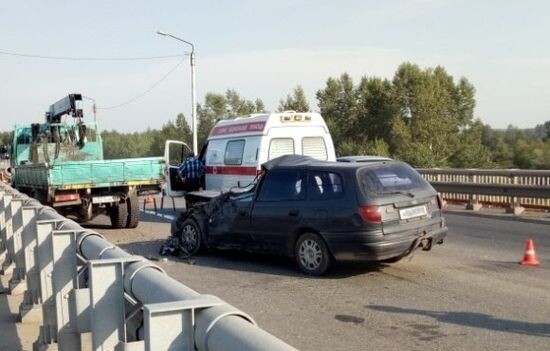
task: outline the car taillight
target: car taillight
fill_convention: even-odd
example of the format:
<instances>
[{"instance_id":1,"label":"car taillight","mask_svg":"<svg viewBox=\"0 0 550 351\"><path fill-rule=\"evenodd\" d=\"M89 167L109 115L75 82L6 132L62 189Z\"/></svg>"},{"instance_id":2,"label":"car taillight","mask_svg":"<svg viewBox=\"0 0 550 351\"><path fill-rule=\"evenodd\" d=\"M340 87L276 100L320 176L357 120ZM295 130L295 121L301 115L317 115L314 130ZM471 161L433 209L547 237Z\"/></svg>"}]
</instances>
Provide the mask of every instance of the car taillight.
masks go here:
<instances>
[{"instance_id":1,"label":"car taillight","mask_svg":"<svg viewBox=\"0 0 550 351\"><path fill-rule=\"evenodd\" d=\"M371 223L381 223L382 219L381 212L381 208L378 206L374 205L370 205L368 206L362 206L359 208L359 212L363 220L363 221Z\"/></svg>"}]
</instances>

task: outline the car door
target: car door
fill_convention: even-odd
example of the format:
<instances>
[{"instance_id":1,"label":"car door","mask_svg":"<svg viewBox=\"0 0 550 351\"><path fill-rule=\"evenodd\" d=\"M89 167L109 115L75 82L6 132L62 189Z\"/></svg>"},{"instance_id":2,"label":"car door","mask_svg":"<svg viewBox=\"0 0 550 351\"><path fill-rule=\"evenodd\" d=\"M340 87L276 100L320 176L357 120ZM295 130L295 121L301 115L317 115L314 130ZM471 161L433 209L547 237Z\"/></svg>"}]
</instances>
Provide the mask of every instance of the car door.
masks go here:
<instances>
[{"instance_id":1,"label":"car door","mask_svg":"<svg viewBox=\"0 0 550 351\"><path fill-rule=\"evenodd\" d=\"M164 190L165 195L173 197L184 196L184 185L177 175L177 170L179 166L191 151L190 147L185 142L170 140L165 141L165 152L164 156L165 166L164 172L165 174L166 184Z\"/></svg>"},{"instance_id":2,"label":"car door","mask_svg":"<svg viewBox=\"0 0 550 351\"><path fill-rule=\"evenodd\" d=\"M264 251L276 253L287 253L287 242L289 235L300 225L302 207L306 197L305 172L298 169L279 169L270 171L265 175L253 206L249 229L249 234L251 242L257 249Z\"/></svg>"},{"instance_id":3,"label":"car door","mask_svg":"<svg viewBox=\"0 0 550 351\"><path fill-rule=\"evenodd\" d=\"M241 194L231 195L227 198L219 199L221 202L218 209L213 212L208 223L209 243L214 246L222 248L251 248L249 231L252 202L254 195L254 191L249 191Z\"/></svg>"},{"instance_id":4,"label":"car door","mask_svg":"<svg viewBox=\"0 0 550 351\"><path fill-rule=\"evenodd\" d=\"M307 206L305 206L303 222L310 228L322 235L326 233L331 233L349 230L349 226L353 226L352 216L356 211L357 206L355 202L346 200L345 197L343 176L338 172L330 170L311 170L308 172L307 191ZM352 199L354 194L349 194Z\"/></svg>"}]
</instances>

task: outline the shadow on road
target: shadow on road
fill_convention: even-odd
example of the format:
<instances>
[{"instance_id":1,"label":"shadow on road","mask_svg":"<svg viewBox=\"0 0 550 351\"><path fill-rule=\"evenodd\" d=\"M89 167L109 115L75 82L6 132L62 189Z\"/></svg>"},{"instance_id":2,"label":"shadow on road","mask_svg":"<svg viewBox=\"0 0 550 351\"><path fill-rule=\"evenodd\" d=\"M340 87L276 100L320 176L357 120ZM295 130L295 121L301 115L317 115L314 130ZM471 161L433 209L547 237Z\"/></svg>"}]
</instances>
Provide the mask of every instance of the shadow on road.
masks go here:
<instances>
[{"instance_id":1,"label":"shadow on road","mask_svg":"<svg viewBox=\"0 0 550 351\"><path fill-rule=\"evenodd\" d=\"M0 350L22 350L23 348L16 326L18 315L11 312L8 303L6 294L0 294Z\"/></svg>"},{"instance_id":2,"label":"shadow on road","mask_svg":"<svg viewBox=\"0 0 550 351\"><path fill-rule=\"evenodd\" d=\"M165 210L157 212L151 211L146 211L148 212L140 211L140 222L147 223L170 223L177 214L174 212ZM113 229L109 222L108 216L104 215L99 215L96 217L103 217L98 220L101 223L96 223L96 221L88 222L79 224L85 228L99 230L108 229Z\"/></svg>"},{"instance_id":3,"label":"shadow on road","mask_svg":"<svg viewBox=\"0 0 550 351\"><path fill-rule=\"evenodd\" d=\"M469 312L444 312L415 309L410 309L391 306L373 305L367 305L365 308L383 312L403 314L412 314L430 317L434 318L441 322L483 329L535 336L550 337L550 324L544 323L534 323L497 318L493 316L481 313Z\"/></svg>"},{"instance_id":4,"label":"shadow on road","mask_svg":"<svg viewBox=\"0 0 550 351\"><path fill-rule=\"evenodd\" d=\"M341 279L363 274L380 271L386 265L364 262L336 262L332 269L324 276L318 277L306 275L301 272L292 258L272 255L233 250L212 250L206 253L188 258L180 256L164 256L171 261L192 264L199 266L221 269L242 271L274 275L301 277L305 277L315 279ZM133 254L141 255L150 259L160 259L159 250L164 240L147 241L118 244L121 248Z\"/></svg>"},{"instance_id":5,"label":"shadow on road","mask_svg":"<svg viewBox=\"0 0 550 351\"><path fill-rule=\"evenodd\" d=\"M113 229L111 225L105 224L87 223L80 223L81 226L86 229L105 230Z\"/></svg>"}]
</instances>

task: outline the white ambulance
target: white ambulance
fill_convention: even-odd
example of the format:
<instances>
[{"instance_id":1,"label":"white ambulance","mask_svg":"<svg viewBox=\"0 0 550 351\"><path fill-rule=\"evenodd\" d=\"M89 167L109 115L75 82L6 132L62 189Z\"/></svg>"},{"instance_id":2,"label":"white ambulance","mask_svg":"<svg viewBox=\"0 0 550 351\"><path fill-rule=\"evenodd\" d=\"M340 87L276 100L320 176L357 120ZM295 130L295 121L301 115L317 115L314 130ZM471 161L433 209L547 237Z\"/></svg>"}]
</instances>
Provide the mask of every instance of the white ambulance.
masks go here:
<instances>
[{"instance_id":1,"label":"white ambulance","mask_svg":"<svg viewBox=\"0 0 550 351\"><path fill-rule=\"evenodd\" d=\"M332 139L325 122L320 114L311 112L299 113L292 111L287 111L280 113L258 114L219 121L211 131L206 144L202 149L200 157L205 165L205 190L222 191L238 186L245 186L253 181L256 176L260 171L262 163L285 154L296 154L310 156L320 160L335 161L336 157ZM169 155L170 149L184 150L184 143L168 140L166 147L166 158L170 168L177 168L177 158ZM168 184L166 194L172 196L183 195L182 192ZM168 182L174 177L170 176Z\"/></svg>"}]
</instances>

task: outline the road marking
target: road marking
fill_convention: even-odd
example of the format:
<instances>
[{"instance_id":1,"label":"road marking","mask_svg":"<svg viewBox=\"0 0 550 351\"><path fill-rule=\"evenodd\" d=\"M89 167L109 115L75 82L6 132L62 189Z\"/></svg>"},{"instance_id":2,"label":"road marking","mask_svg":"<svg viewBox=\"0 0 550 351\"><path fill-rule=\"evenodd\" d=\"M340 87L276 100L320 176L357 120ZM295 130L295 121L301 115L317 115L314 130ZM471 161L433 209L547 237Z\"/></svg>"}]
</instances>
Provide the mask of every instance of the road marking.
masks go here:
<instances>
[{"instance_id":1,"label":"road marking","mask_svg":"<svg viewBox=\"0 0 550 351\"><path fill-rule=\"evenodd\" d=\"M144 210L140 209L141 212L151 215L166 219L171 220L171 221L175 219L176 217L177 216L167 215L169 214L164 214L157 212L149 210Z\"/></svg>"}]
</instances>

